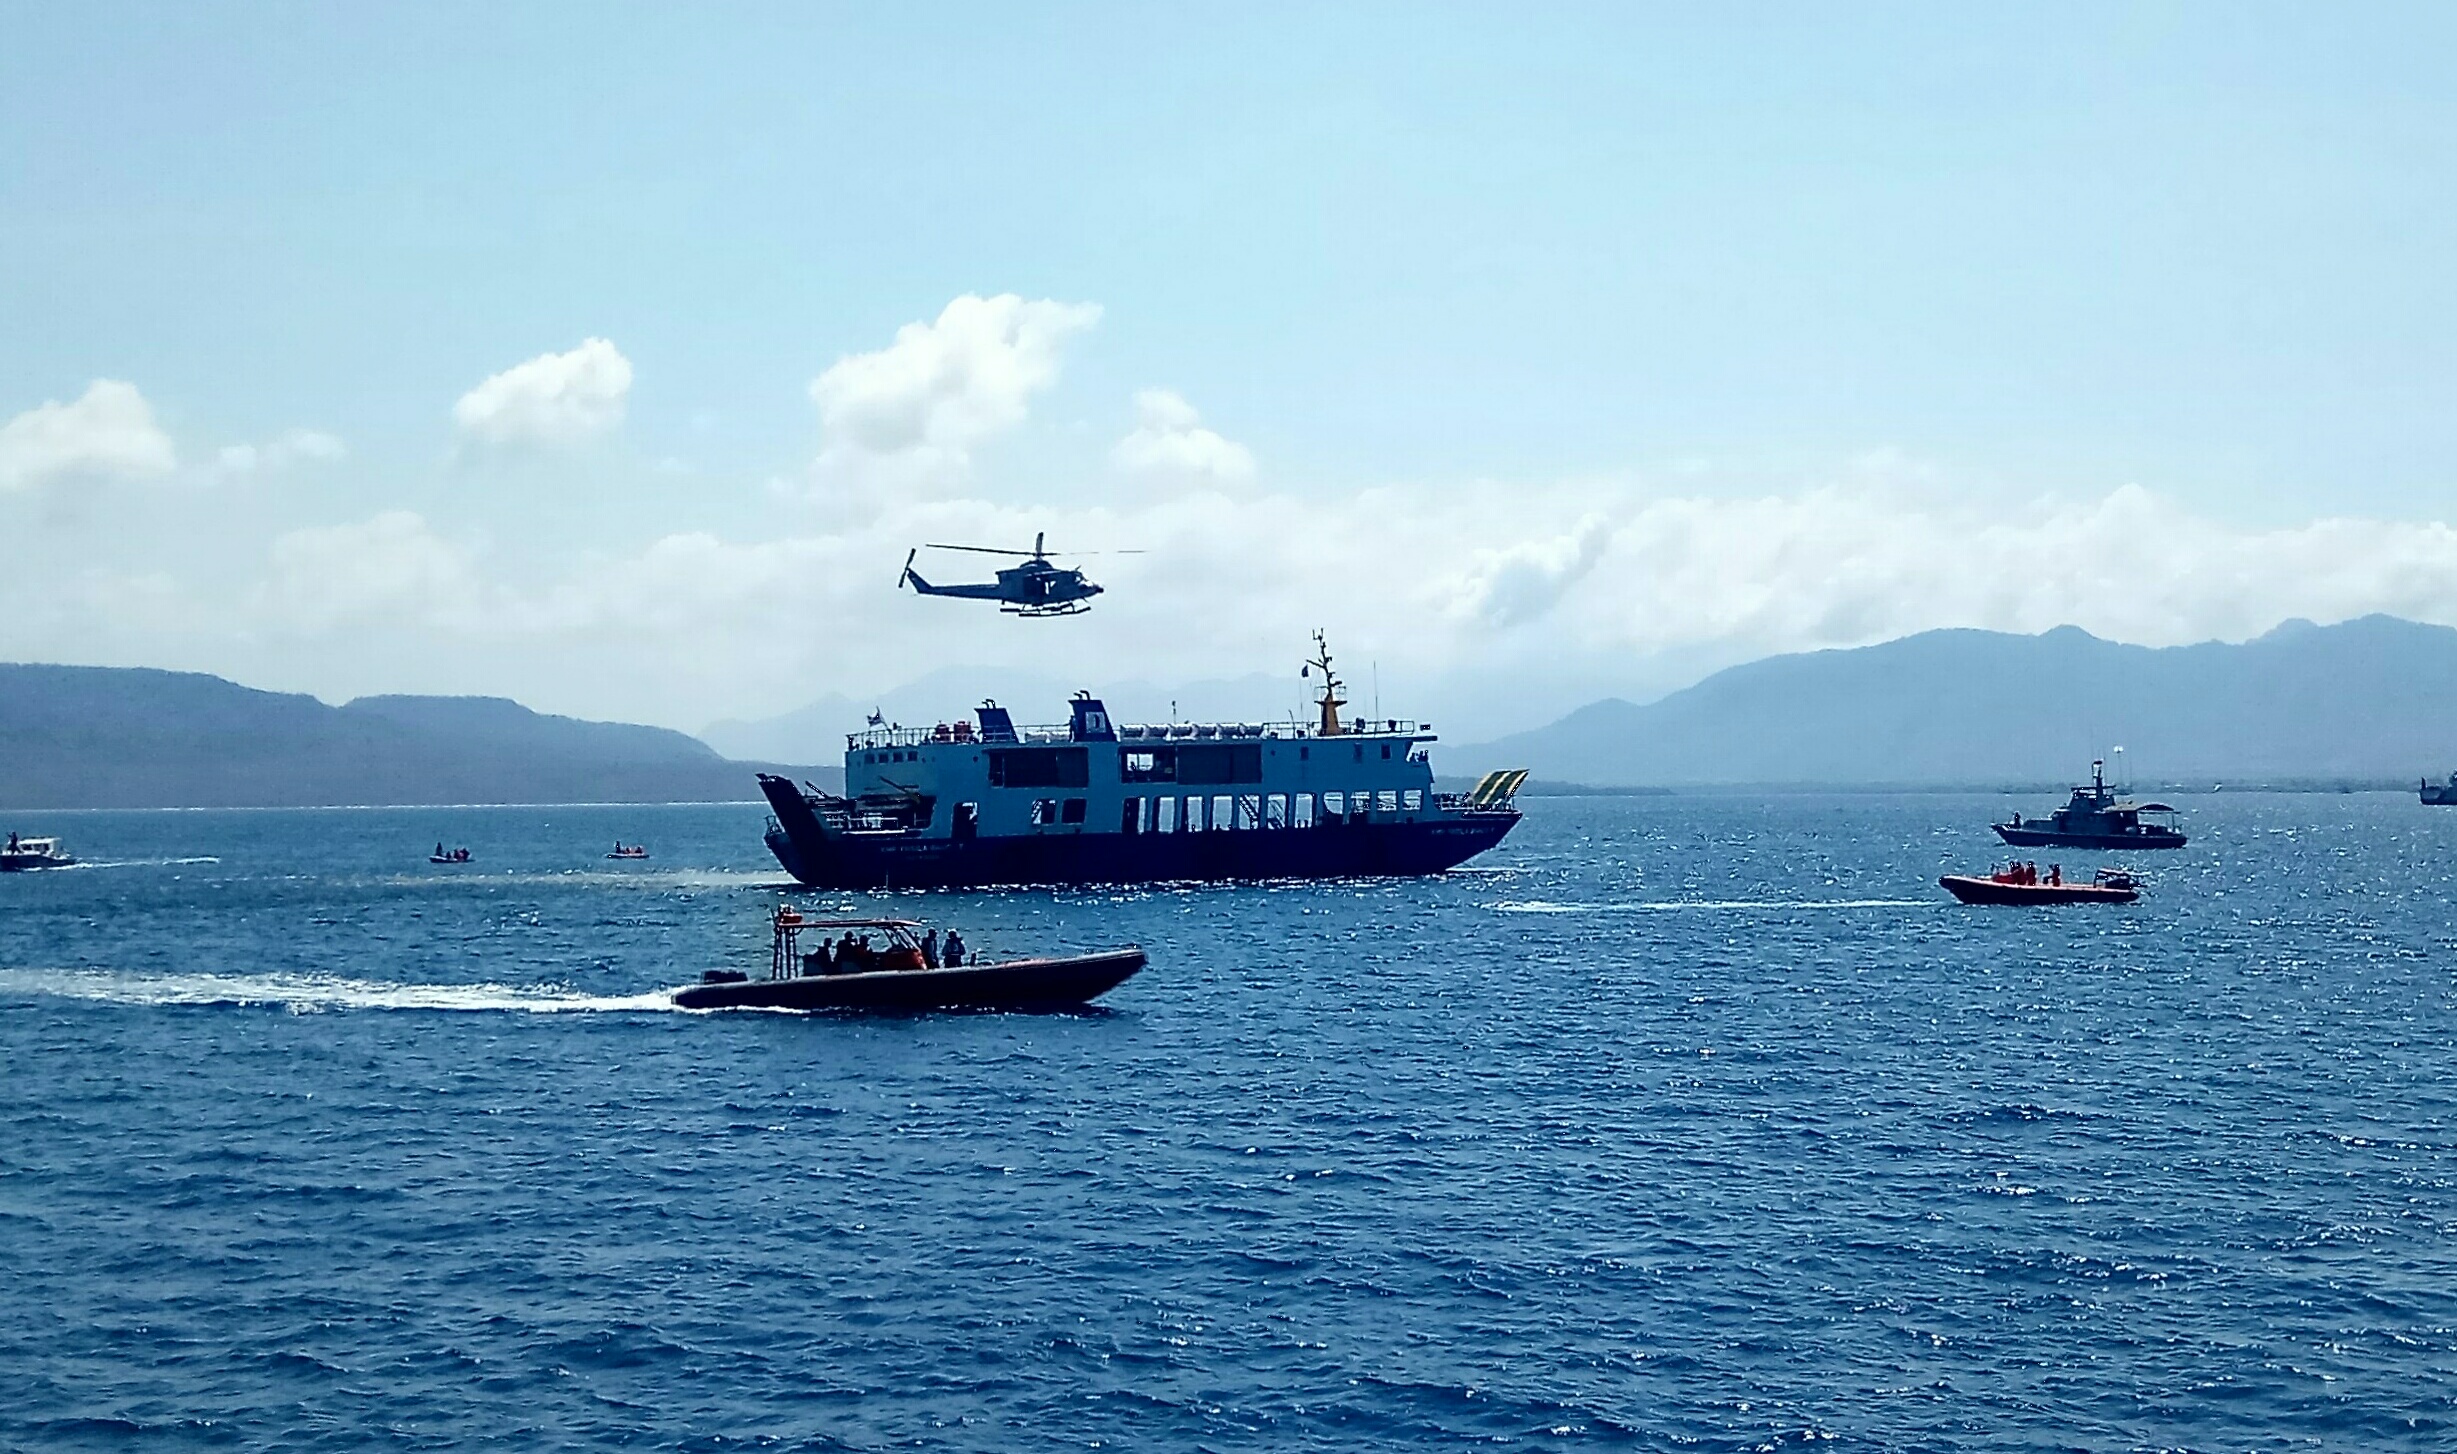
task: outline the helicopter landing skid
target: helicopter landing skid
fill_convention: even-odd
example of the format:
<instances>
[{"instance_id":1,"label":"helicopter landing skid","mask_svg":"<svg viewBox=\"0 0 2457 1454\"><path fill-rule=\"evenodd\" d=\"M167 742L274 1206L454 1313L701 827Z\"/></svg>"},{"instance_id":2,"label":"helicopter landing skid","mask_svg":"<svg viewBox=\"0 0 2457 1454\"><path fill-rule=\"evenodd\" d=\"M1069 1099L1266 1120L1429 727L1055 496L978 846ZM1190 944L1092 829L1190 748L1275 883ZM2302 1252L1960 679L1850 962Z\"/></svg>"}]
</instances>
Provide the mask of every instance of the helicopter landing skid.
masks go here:
<instances>
[{"instance_id":1,"label":"helicopter landing skid","mask_svg":"<svg viewBox=\"0 0 2457 1454\"><path fill-rule=\"evenodd\" d=\"M1085 613L1091 608L1088 602L1071 602L1066 604L1043 606L1001 606L1002 613L1028 618L1066 616Z\"/></svg>"}]
</instances>

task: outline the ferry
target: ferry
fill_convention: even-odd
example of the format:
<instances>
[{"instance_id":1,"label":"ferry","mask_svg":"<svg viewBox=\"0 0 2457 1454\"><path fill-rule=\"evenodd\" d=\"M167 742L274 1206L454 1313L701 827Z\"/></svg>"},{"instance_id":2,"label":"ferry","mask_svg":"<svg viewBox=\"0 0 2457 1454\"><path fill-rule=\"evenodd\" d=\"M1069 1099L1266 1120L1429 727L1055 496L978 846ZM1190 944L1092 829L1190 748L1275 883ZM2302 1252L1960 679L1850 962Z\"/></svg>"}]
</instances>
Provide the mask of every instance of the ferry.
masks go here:
<instances>
[{"instance_id":1,"label":"ferry","mask_svg":"<svg viewBox=\"0 0 2457 1454\"><path fill-rule=\"evenodd\" d=\"M1437 740L1427 723L1394 719L1350 721L1320 633L1308 669L1322 681L1315 723L1114 724L1100 698L1078 692L1064 725L1018 727L1007 708L985 701L971 720L920 728L878 725L847 735L844 794L831 794L766 773L758 781L772 810L765 841L784 869L802 884L837 890L1431 874L1453 868L1500 842L1521 819L1514 799L1528 776L1524 769L1488 773L1464 795L1436 792L1427 746Z\"/></svg>"},{"instance_id":2,"label":"ferry","mask_svg":"<svg viewBox=\"0 0 2457 1454\"><path fill-rule=\"evenodd\" d=\"M2419 800L2422 805L2457 805L2457 773L2452 773L2447 783L2443 785L2435 785L2426 778L2420 781Z\"/></svg>"}]
</instances>

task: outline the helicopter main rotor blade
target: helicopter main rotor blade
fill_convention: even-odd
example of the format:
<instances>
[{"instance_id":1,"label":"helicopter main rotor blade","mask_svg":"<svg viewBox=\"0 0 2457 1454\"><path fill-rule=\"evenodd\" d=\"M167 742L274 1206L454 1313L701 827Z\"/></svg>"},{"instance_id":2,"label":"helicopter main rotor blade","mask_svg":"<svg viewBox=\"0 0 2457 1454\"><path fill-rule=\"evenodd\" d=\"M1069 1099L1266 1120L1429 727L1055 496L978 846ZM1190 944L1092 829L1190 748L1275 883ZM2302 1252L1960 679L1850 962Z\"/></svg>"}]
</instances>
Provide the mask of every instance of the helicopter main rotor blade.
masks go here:
<instances>
[{"instance_id":1,"label":"helicopter main rotor blade","mask_svg":"<svg viewBox=\"0 0 2457 1454\"><path fill-rule=\"evenodd\" d=\"M1031 558L1036 552L964 545L933 543L927 543L924 548L928 548Z\"/></svg>"}]
</instances>

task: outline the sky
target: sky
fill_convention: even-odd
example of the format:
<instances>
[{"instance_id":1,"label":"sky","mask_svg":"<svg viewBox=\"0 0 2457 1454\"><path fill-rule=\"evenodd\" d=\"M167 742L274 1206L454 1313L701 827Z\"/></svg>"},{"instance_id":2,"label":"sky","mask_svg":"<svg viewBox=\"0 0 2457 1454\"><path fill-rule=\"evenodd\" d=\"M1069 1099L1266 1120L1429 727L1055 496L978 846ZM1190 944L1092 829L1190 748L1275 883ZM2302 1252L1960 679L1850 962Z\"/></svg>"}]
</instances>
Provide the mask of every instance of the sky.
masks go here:
<instances>
[{"instance_id":1,"label":"sky","mask_svg":"<svg viewBox=\"0 0 2457 1454\"><path fill-rule=\"evenodd\" d=\"M2443 6L1049 6L40 6L0 3L0 633L0 659L178 667L335 700L390 691L511 695L540 709L696 729L976 664L1090 685L1292 676L1314 627L1378 677L1385 702L1478 735L1533 725L1596 696L1652 697L1729 662L1959 625L2171 644L2382 611L2457 625L2457 282L2457 12ZM1022 545L1044 531L1108 586L1089 615L1025 622L894 588L906 551L930 541ZM960 578L968 558L923 551L924 573Z\"/></svg>"}]
</instances>

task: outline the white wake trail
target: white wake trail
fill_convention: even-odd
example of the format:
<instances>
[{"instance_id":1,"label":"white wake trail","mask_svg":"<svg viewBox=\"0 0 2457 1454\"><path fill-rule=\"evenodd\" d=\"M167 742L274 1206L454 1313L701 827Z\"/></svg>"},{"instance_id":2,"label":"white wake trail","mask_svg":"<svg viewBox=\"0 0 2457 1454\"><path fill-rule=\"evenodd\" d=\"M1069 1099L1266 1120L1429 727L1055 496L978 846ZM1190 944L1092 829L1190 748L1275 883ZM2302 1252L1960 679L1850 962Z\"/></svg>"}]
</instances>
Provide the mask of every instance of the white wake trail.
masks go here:
<instances>
[{"instance_id":1,"label":"white wake trail","mask_svg":"<svg viewBox=\"0 0 2457 1454\"><path fill-rule=\"evenodd\" d=\"M279 1006L298 1014L353 1009L538 1013L677 1012L666 990L626 996L589 995L561 989L493 984L398 984L319 975L149 974L87 969L0 969L0 995L24 994L137 1006Z\"/></svg>"}]
</instances>

